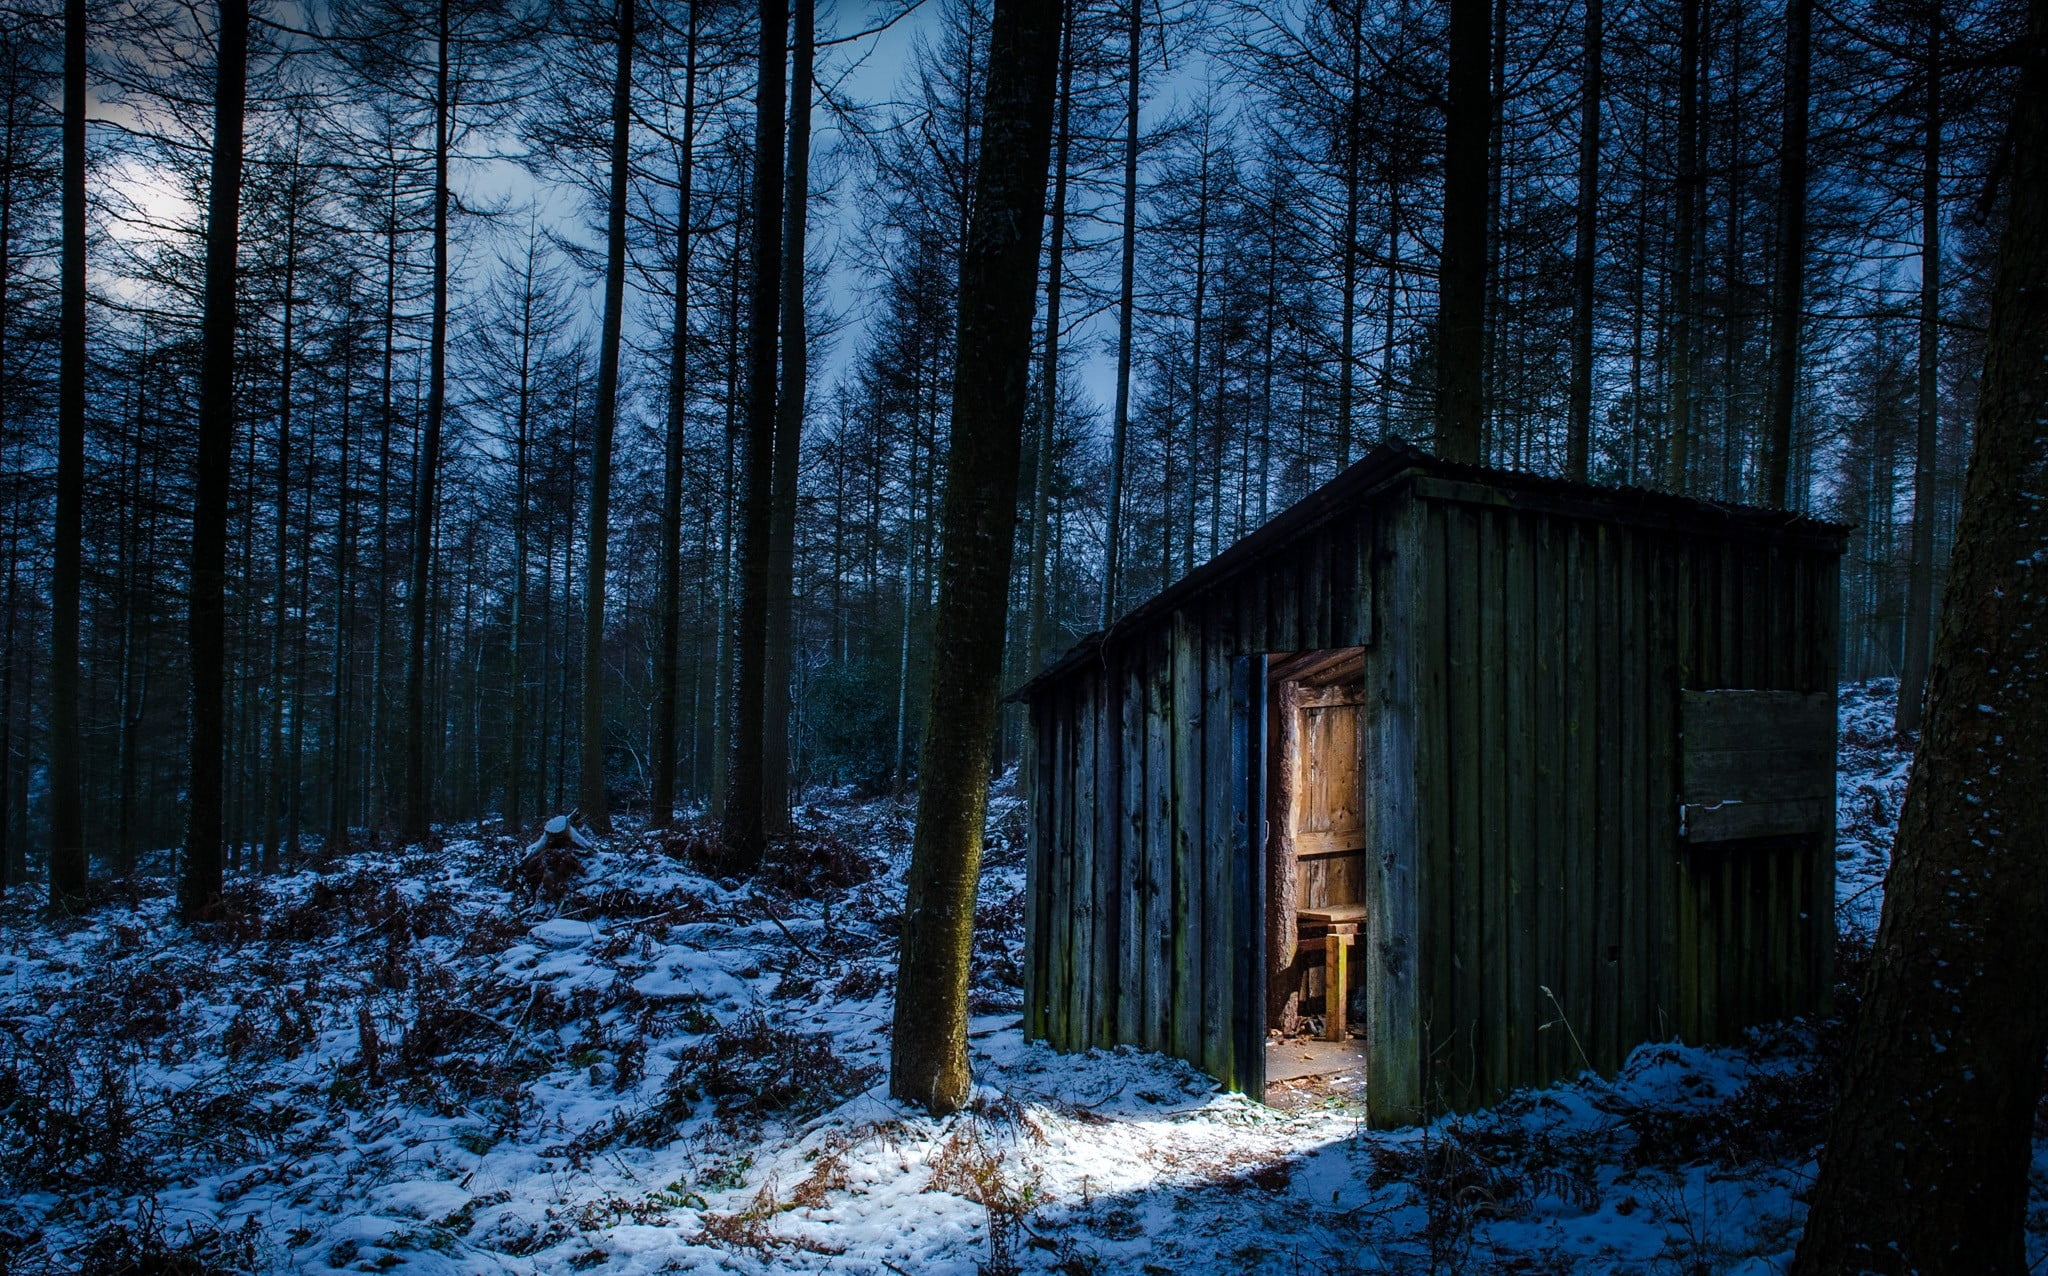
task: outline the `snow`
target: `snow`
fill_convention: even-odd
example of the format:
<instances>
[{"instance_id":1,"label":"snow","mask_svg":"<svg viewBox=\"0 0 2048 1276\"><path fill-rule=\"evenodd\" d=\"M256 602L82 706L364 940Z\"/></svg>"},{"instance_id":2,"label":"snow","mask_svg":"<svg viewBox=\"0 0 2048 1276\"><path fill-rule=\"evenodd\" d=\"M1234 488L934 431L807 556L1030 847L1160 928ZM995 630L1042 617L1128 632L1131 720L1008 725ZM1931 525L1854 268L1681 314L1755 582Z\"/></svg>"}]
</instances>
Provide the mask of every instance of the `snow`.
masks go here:
<instances>
[{"instance_id":1,"label":"snow","mask_svg":"<svg viewBox=\"0 0 2048 1276\"><path fill-rule=\"evenodd\" d=\"M1512 1095L1489 1111L1416 1129L1370 1130L1356 1089L1297 1090L1271 1108L1225 1092L1185 1064L1128 1049L1062 1057L1019 1033L1023 811L1002 792L993 800L970 1035L978 1088L969 1111L938 1121L890 1102L885 1082L895 932L909 837L904 806L837 798L801 812L801 852L753 886L707 878L692 861L693 834L622 833L578 849L583 871L551 898L531 898L515 870L527 848L509 837L445 834L437 849L367 850L243 890L244 919L209 945L177 925L165 894L113 899L79 922L51 923L13 899L0 914L0 1222L14 1272L72 1270L89 1256L182 1248L227 1270L482 1272L1206 1272L1383 1271L1767 1272L1781 1270L1795 1244L1827 1101L1825 1026L1793 1023L1758 1031L1740 1049L1648 1044L1617 1076ZM1872 930L1909 759L1890 729L1888 686L1843 689L1838 905L1851 936Z\"/></svg>"}]
</instances>

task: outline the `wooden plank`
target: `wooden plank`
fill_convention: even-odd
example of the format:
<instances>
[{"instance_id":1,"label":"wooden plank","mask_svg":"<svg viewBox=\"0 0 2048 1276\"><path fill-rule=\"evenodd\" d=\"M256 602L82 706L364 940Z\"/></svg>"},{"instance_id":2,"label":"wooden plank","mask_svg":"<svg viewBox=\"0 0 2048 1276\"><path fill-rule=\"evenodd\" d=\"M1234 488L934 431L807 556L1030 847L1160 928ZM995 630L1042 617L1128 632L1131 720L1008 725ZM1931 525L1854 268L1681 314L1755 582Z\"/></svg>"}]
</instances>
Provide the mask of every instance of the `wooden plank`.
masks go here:
<instances>
[{"instance_id":1,"label":"wooden plank","mask_svg":"<svg viewBox=\"0 0 2048 1276\"><path fill-rule=\"evenodd\" d=\"M1332 529L1326 526L1317 530L1309 544L1306 563L1303 612L1303 632L1298 646L1305 648L1328 648L1345 645L1337 641L1332 630L1332 600L1334 537Z\"/></svg>"},{"instance_id":2,"label":"wooden plank","mask_svg":"<svg viewBox=\"0 0 2048 1276\"><path fill-rule=\"evenodd\" d=\"M1366 668L1372 695L1365 723L1367 837L1372 851L1365 886L1366 924L1361 976L1367 989L1367 1108L1369 1121L1378 1128L1418 1121L1425 1112L1424 1044L1419 995L1424 943L1424 809L1418 793L1422 743L1418 707L1423 662L1438 626L1422 585L1427 574L1441 580L1441 564L1429 558L1425 511L1418 503L1405 503L1389 531L1390 555L1379 587L1386 589L1386 607L1402 618L1374 648Z\"/></svg>"},{"instance_id":3,"label":"wooden plank","mask_svg":"<svg viewBox=\"0 0 2048 1276\"><path fill-rule=\"evenodd\" d=\"M1202 978L1202 1028L1204 1068L1214 1076L1227 1079L1235 1073L1231 1011L1234 988L1234 933L1237 908L1232 896L1232 861L1236 852L1237 831L1231 816L1236 783L1231 767L1231 688L1223 630L1229 618L1212 609L1203 618L1204 647L1201 663L1203 686L1203 800L1201 855L1204 872L1204 954Z\"/></svg>"},{"instance_id":4,"label":"wooden plank","mask_svg":"<svg viewBox=\"0 0 2048 1276\"><path fill-rule=\"evenodd\" d=\"M1672 856L1670 863L1675 924L1672 979L1677 1034L1684 1040L1697 1043L1703 1039L1700 1000L1700 922L1699 866L1690 859L1678 858L1674 828ZM1696 544L1682 541L1675 549L1675 595L1678 687L1698 677L1697 655ZM1674 696L1671 711L1675 729L1677 709Z\"/></svg>"},{"instance_id":5,"label":"wooden plank","mask_svg":"<svg viewBox=\"0 0 2048 1276\"><path fill-rule=\"evenodd\" d=\"M1333 524L1329 530L1328 609L1323 646L1363 645L1355 623L1358 576L1356 565L1358 538L1367 523L1366 519L1355 519Z\"/></svg>"},{"instance_id":6,"label":"wooden plank","mask_svg":"<svg viewBox=\"0 0 2048 1276\"><path fill-rule=\"evenodd\" d=\"M1348 1002L1350 982L1350 956L1356 942L1357 923L1351 922L1330 925L1325 936L1326 1007L1323 1040L1342 1043L1348 1039Z\"/></svg>"},{"instance_id":7,"label":"wooden plank","mask_svg":"<svg viewBox=\"0 0 2048 1276\"><path fill-rule=\"evenodd\" d=\"M1355 708L1364 704L1366 698L1361 682L1348 681L1337 685L1323 686L1296 685L1290 693L1290 701L1297 709L1316 710L1346 707ZM1343 662L1353 665L1352 677L1362 678L1362 650L1357 648L1361 657L1357 662ZM1328 670L1330 666L1313 666L1318 670Z\"/></svg>"},{"instance_id":8,"label":"wooden plank","mask_svg":"<svg viewBox=\"0 0 2048 1276\"><path fill-rule=\"evenodd\" d=\"M1649 752L1646 730L1648 709L1645 609L1649 600L1642 532L1628 531L1618 537L1618 569L1620 596L1623 767L1621 812L1623 841L1618 866L1621 888L1622 958L1618 974L1617 1067L1624 1061L1633 1046L1650 1035L1651 920L1659 898L1648 890L1654 855L1648 832L1651 818Z\"/></svg>"},{"instance_id":9,"label":"wooden plank","mask_svg":"<svg viewBox=\"0 0 2048 1276\"><path fill-rule=\"evenodd\" d=\"M1786 836L1816 836L1825 832L1830 822L1831 799L1788 799L1784 800L1730 802L1718 805L1687 804L1682 811L1686 839L1693 844L1716 843L1750 839Z\"/></svg>"},{"instance_id":10,"label":"wooden plank","mask_svg":"<svg viewBox=\"0 0 2048 1276\"><path fill-rule=\"evenodd\" d=\"M1483 945L1485 838L1480 781L1486 735L1481 688L1485 673L1477 583L1481 568L1477 513L1470 508L1447 510L1447 642L1451 659L1445 690L1452 710L1448 771L1440 778L1450 792L1452 896L1454 901L1452 978L1443 990L1445 1025L1454 1035L1452 1048L1441 1060L1452 1107L1467 1110L1478 1101L1475 1087L1483 1064L1475 1036L1487 1022L1483 992L1487 976Z\"/></svg>"},{"instance_id":11,"label":"wooden plank","mask_svg":"<svg viewBox=\"0 0 2048 1276\"><path fill-rule=\"evenodd\" d=\"M1716 1041L1732 1041L1742 1025L1738 1006L1742 992L1738 976L1742 954L1739 946L1742 887L1739 869L1740 855L1715 856L1719 863L1716 926L1716 1010L1714 1037ZM1746 664L1745 635L1740 624L1742 605L1742 571L1740 547L1723 543L1720 556L1720 611L1717 617L1725 682L1720 685L1739 687L1753 686Z\"/></svg>"},{"instance_id":12,"label":"wooden plank","mask_svg":"<svg viewBox=\"0 0 2048 1276\"><path fill-rule=\"evenodd\" d=\"M1505 857L1506 950L1505 1019L1507 1072L1501 1083L1504 1089L1537 1084L1545 1080L1538 1057L1537 1028L1542 1021L1536 988L1543 977L1537 955L1537 868L1534 843L1538 794L1536 728L1532 703L1542 658L1535 632L1535 569L1531 558L1536 518L1508 515L1499 517L1504 534L1503 645L1499 661L1504 681L1503 745L1508 763L1499 774L1507 787L1501 852Z\"/></svg>"},{"instance_id":13,"label":"wooden plank","mask_svg":"<svg viewBox=\"0 0 2048 1276\"><path fill-rule=\"evenodd\" d=\"M1259 573L1265 623L1265 649L1270 652L1292 652L1298 650L1292 599L1290 564L1284 561L1273 564L1272 569Z\"/></svg>"},{"instance_id":14,"label":"wooden plank","mask_svg":"<svg viewBox=\"0 0 2048 1276\"><path fill-rule=\"evenodd\" d=\"M1114 667L1099 674L1100 707L1096 717L1098 778L1097 782L1094 897L1096 901L1094 970L1096 978L1090 1037L1093 1043L1107 1048L1118 1043L1118 1003L1124 982L1120 965L1122 916L1121 909L1122 844L1125 834L1122 800L1122 680Z\"/></svg>"},{"instance_id":15,"label":"wooden plank","mask_svg":"<svg viewBox=\"0 0 2048 1276\"><path fill-rule=\"evenodd\" d=\"M1418 889L1424 904L1418 929L1420 973L1417 1010L1419 1091L1427 1111L1441 1110L1450 1101L1457 1018L1454 1004L1458 917L1451 767L1458 720L1449 688L1452 682L1451 604L1452 538L1448 507L1417 504L1422 528L1419 572L1423 605L1412 638L1416 655L1415 727Z\"/></svg>"},{"instance_id":16,"label":"wooden plank","mask_svg":"<svg viewBox=\"0 0 2048 1276\"><path fill-rule=\"evenodd\" d=\"M1036 774L1042 779L1032 800L1032 843L1026 862L1026 912L1025 989L1023 1033L1028 1040L1045 1039L1047 983L1045 964L1047 952L1046 923L1049 912L1045 896L1048 888L1046 864L1051 851L1050 818L1058 800L1057 787L1052 778L1049 720L1051 696L1038 696L1029 703L1029 710Z\"/></svg>"},{"instance_id":17,"label":"wooden plank","mask_svg":"<svg viewBox=\"0 0 2048 1276\"><path fill-rule=\"evenodd\" d=\"M1772 848L1765 855L1767 878L1766 942L1760 955L1771 994L1765 1013L1771 1019L1779 1019L1798 1012L1803 1006L1803 969L1797 960L1798 908L1791 890L1791 869L1802 848Z\"/></svg>"},{"instance_id":18,"label":"wooden plank","mask_svg":"<svg viewBox=\"0 0 2048 1276\"><path fill-rule=\"evenodd\" d=\"M1142 1045L1146 985L1152 976L1145 946L1145 879L1148 814L1146 798L1149 769L1145 711L1147 683L1143 671L1142 650L1134 650L1121 663L1116 673L1121 683L1119 801L1122 831L1117 850L1119 869L1117 943L1118 996L1116 1006L1115 1039L1118 1043Z\"/></svg>"},{"instance_id":19,"label":"wooden plank","mask_svg":"<svg viewBox=\"0 0 2048 1276\"><path fill-rule=\"evenodd\" d=\"M1595 872L1597 903L1595 926L1598 944L1591 1030L1586 1043L1598 1070L1610 1073L1619 1067L1619 959L1621 947L1620 830L1617 814L1628 760L1623 754L1620 725L1630 707L1625 705L1620 670L1623 660L1616 544L1620 531L1604 524L1594 529L1596 570L1595 621L1598 654L1600 769Z\"/></svg>"},{"instance_id":20,"label":"wooden plank","mask_svg":"<svg viewBox=\"0 0 2048 1276\"><path fill-rule=\"evenodd\" d=\"M1360 522L1354 569L1356 576L1354 614L1352 630L1356 643L1367 646L1373 645L1377 640L1381 604L1379 595L1378 580L1381 568L1381 545L1386 523L1382 515Z\"/></svg>"},{"instance_id":21,"label":"wooden plank","mask_svg":"<svg viewBox=\"0 0 2048 1276\"><path fill-rule=\"evenodd\" d=\"M1646 681L1641 692L1645 708L1646 762L1648 769L1645 862L1652 870L1648 879L1654 930L1651 945L1655 968L1647 985L1651 996L1646 1024L1656 1039L1668 1038L1673 1032L1677 1010L1676 969L1678 944L1678 845L1670 813L1677 800L1677 726L1678 656L1676 551L1671 543L1661 538L1650 547L1645 576L1648 623Z\"/></svg>"},{"instance_id":22,"label":"wooden plank","mask_svg":"<svg viewBox=\"0 0 2048 1276\"><path fill-rule=\"evenodd\" d=\"M1248 655L1232 662L1230 684L1230 783L1233 847L1230 859L1230 899L1235 907L1235 923L1231 932L1231 987L1232 1073L1224 1082L1259 1100L1264 1098L1265 990L1264 899L1265 722L1266 659L1261 655Z\"/></svg>"},{"instance_id":23,"label":"wooden plank","mask_svg":"<svg viewBox=\"0 0 2048 1276\"><path fill-rule=\"evenodd\" d=\"M1477 997L1481 1073L1476 1079L1474 1102L1485 1103L1514 1084L1510 1052L1512 911L1507 791L1511 786L1506 693L1513 657L1506 641L1504 596L1512 586L1506 577L1506 512L1487 510L1477 513L1477 560L1473 577L1478 621L1476 674L1479 694L1480 766L1473 779L1479 791L1478 882L1480 886L1480 939Z\"/></svg>"},{"instance_id":24,"label":"wooden plank","mask_svg":"<svg viewBox=\"0 0 2048 1276\"><path fill-rule=\"evenodd\" d=\"M1828 753L1834 748L1833 694L1742 688L1686 691L1681 700L1681 730L1688 751L1745 750L1763 748Z\"/></svg>"},{"instance_id":25,"label":"wooden plank","mask_svg":"<svg viewBox=\"0 0 2048 1276\"><path fill-rule=\"evenodd\" d=\"M1567 919L1559 861L1565 822L1565 801L1562 773L1569 763L1563 693L1566 645L1570 640L1562 619L1563 562L1555 520L1543 516L1531 520L1530 688L1532 800L1531 855L1534 877L1530 887L1531 965L1532 1000L1537 1018L1532 1030L1534 1082L1543 1085L1569 1075L1569 1038L1560 1026L1545 1028L1556 1012L1541 989L1560 987L1559 955Z\"/></svg>"},{"instance_id":26,"label":"wooden plank","mask_svg":"<svg viewBox=\"0 0 2048 1276\"><path fill-rule=\"evenodd\" d=\"M1151 1050L1170 1050L1169 1025L1173 996L1174 895L1173 890L1173 744L1171 644L1163 628L1147 635L1146 750L1147 754L1144 912L1146 981L1140 1044Z\"/></svg>"},{"instance_id":27,"label":"wooden plank","mask_svg":"<svg viewBox=\"0 0 2048 1276\"><path fill-rule=\"evenodd\" d=\"M1076 1049L1098 1044L1093 1038L1096 980L1096 940L1095 857L1096 811L1099 799L1096 748L1100 677L1093 674L1075 679L1074 810L1071 904L1071 1005L1069 1009L1070 1036Z\"/></svg>"},{"instance_id":28,"label":"wooden plank","mask_svg":"<svg viewBox=\"0 0 2048 1276\"><path fill-rule=\"evenodd\" d=\"M1054 825L1054 854L1050 863L1052 884L1050 899L1051 919L1048 970L1049 995L1047 1037L1057 1049L1073 1049L1071 1030L1072 948L1072 826L1074 813L1072 750L1074 714L1072 686L1060 688L1054 744L1054 787L1060 798Z\"/></svg>"},{"instance_id":29,"label":"wooden plank","mask_svg":"<svg viewBox=\"0 0 2048 1276\"><path fill-rule=\"evenodd\" d=\"M1775 801L1834 797L1835 767L1828 750L1774 747L1716 749L1687 747L1682 756L1682 791L1687 800L1707 805L1728 796L1740 801Z\"/></svg>"},{"instance_id":30,"label":"wooden plank","mask_svg":"<svg viewBox=\"0 0 2048 1276\"><path fill-rule=\"evenodd\" d=\"M1566 726L1565 817L1560 862L1562 910L1571 923L1560 930L1559 983L1552 987L1560 1005L1551 1008L1567 1022L1578 1042L1566 1041L1570 1074L1591 1066L1590 1054L1583 1049L1584 1033L1590 1029L1597 939L1591 922L1595 917L1594 841L1599 823L1597 784L1600 763L1597 682L1599 656L1593 610L1595 600L1590 532L1585 524L1574 523L1561 530L1560 555L1565 573L1563 609L1567 661L1562 710Z\"/></svg>"},{"instance_id":31,"label":"wooden plank","mask_svg":"<svg viewBox=\"0 0 2048 1276\"><path fill-rule=\"evenodd\" d=\"M1201 858L1203 801L1202 696L1198 622L1184 609L1175 611L1171 624L1172 758L1173 817L1171 849L1172 893L1172 967L1174 980L1170 1021L1170 1052L1199 1066L1202 1060L1203 970L1205 907Z\"/></svg>"}]
</instances>

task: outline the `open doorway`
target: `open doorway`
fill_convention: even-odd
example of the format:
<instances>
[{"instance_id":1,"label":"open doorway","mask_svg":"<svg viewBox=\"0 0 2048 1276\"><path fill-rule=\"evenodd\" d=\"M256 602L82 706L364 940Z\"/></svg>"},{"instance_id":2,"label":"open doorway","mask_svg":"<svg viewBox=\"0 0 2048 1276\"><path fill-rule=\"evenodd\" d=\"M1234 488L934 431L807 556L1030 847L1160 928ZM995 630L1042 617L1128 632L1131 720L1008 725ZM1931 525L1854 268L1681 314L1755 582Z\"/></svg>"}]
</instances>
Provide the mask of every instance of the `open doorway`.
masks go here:
<instances>
[{"instance_id":1,"label":"open doorway","mask_svg":"<svg viewBox=\"0 0 2048 1276\"><path fill-rule=\"evenodd\" d=\"M1362 1083L1365 1063L1363 980L1355 972L1366 921L1367 822L1363 802L1364 648L1271 654L1267 663L1267 877L1267 1083L1351 1073Z\"/></svg>"}]
</instances>

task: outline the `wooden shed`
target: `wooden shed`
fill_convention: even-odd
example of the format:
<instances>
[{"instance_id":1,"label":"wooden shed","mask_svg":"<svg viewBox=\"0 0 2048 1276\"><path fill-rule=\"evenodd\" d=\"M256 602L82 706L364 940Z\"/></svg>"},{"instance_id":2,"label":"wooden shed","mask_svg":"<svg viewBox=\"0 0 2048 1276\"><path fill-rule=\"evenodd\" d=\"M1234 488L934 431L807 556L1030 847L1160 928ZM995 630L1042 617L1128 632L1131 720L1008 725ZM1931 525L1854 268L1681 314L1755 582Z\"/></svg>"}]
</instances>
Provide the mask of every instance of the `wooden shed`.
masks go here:
<instances>
[{"instance_id":1,"label":"wooden shed","mask_svg":"<svg viewBox=\"0 0 2048 1276\"><path fill-rule=\"evenodd\" d=\"M1127 1043L1180 1056L1253 1097L1289 1071L1363 1067L1371 1120L1395 1125L1592 1069L1610 1073L1642 1041L1726 1041L1746 1026L1821 1007L1828 996L1833 935L1834 753L1840 527L1796 515L1461 466L1391 443L1071 651L1024 686L1038 763L1028 903L1025 1032L1068 1051Z\"/></svg>"}]
</instances>

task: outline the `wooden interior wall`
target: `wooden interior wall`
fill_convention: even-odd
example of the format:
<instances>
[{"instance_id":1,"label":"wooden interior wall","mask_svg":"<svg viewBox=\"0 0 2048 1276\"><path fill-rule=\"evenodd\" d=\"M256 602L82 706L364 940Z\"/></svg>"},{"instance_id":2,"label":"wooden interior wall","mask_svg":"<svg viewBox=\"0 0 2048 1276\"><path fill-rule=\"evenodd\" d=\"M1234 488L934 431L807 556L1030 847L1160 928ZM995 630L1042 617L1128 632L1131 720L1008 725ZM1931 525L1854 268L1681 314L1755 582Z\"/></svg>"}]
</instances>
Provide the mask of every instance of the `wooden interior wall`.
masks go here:
<instances>
[{"instance_id":1,"label":"wooden interior wall","mask_svg":"<svg viewBox=\"0 0 2048 1276\"><path fill-rule=\"evenodd\" d=\"M1485 499L1424 501L1422 572L1413 619L1423 673L1417 694L1425 935L1420 1013L1430 1027L1423 1090L1432 1102L1466 1110L1518 1086L1543 1084L1589 1067L1612 1073L1636 1044L1655 1039L1726 1040L1749 1024L1820 1006L1827 993L1832 929L1832 836L1768 846L1685 847L1676 834L1677 693L1682 688L1749 687L1834 691L1834 554L1751 539L1719 539L1518 510Z\"/></svg>"}]
</instances>

